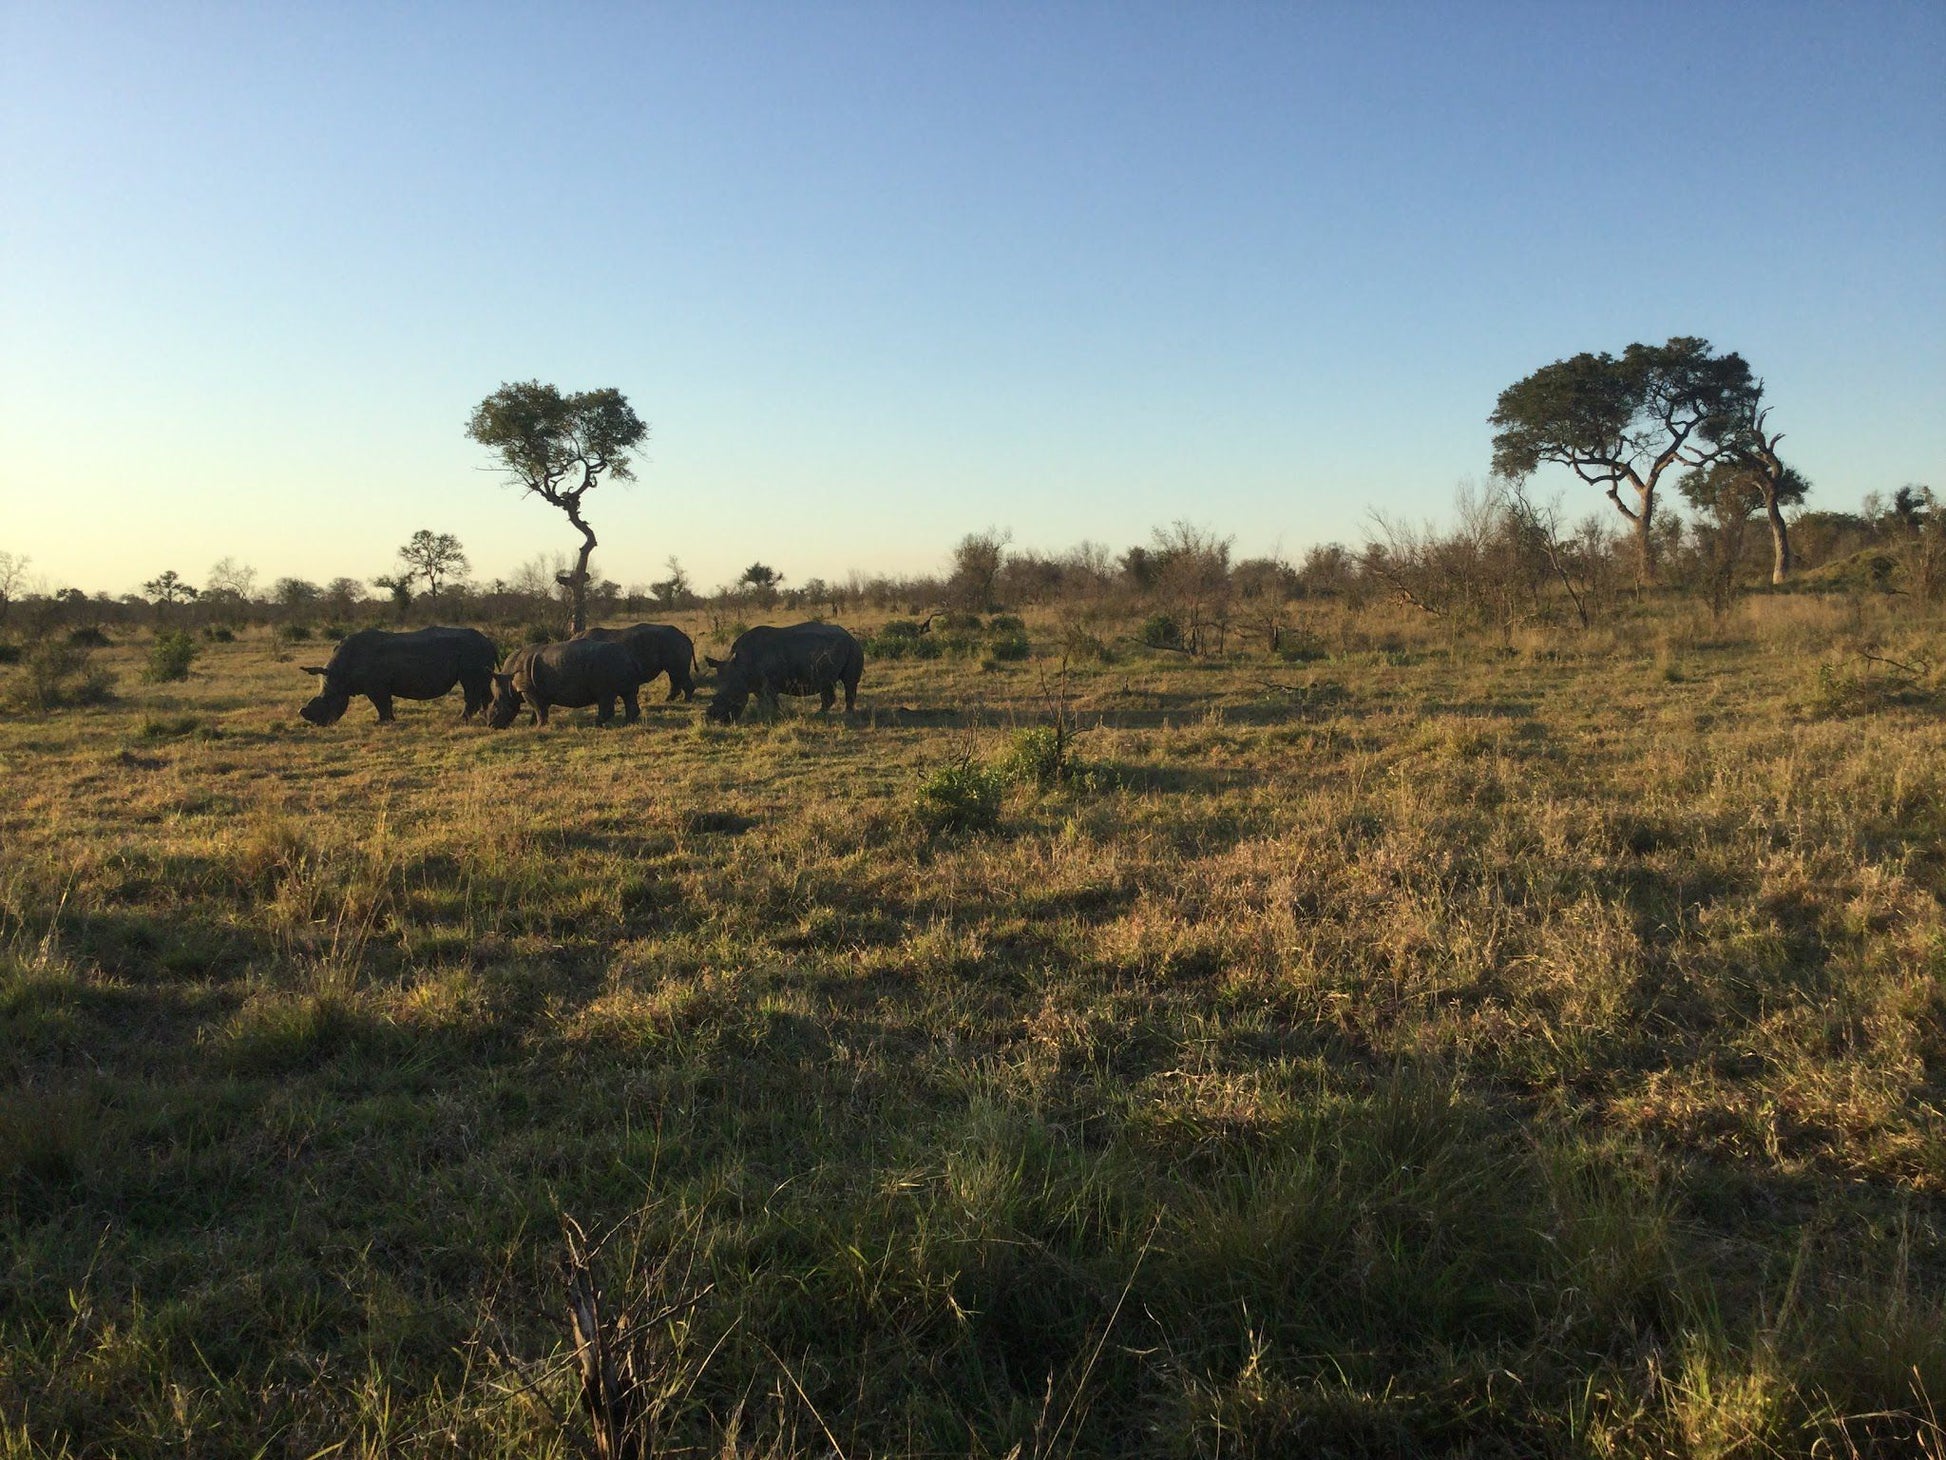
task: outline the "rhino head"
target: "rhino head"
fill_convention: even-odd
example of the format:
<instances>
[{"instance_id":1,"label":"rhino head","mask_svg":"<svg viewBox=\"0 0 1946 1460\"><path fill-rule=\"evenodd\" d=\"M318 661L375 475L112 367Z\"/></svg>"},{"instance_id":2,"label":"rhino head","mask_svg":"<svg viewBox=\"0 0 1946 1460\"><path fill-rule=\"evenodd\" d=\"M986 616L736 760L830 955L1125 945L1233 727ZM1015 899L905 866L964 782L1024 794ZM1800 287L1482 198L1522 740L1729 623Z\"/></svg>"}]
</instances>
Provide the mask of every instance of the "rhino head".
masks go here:
<instances>
[{"instance_id":1,"label":"rhino head","mask_svg":"<svg viewBox=\"0 0 1946 1460\"><path fill-rule=\"evenodd\" d=\"M336 723L347 711L350 701L350 692L340 677L324 666L304 666L303 672L321 677L322 681L317 694L300 708L299 713L304 720L317 726L328 726Z\"/></svg>"},{"instance_id":2,"label":"rhino head","mask_svg":"<svg viewBox=\"0 0 1946 1460\"><path fill-rule=\"evenodd\" d=\"M746 706L750 692L749 678L746 666L733 654L731 660L723 661L705 655L705 662L717 672L715 692L705 711L706 718L717 723L734 723Z\"/></svg>"},{"instance_id":3,"label":"rhino head","mask_svg":"<svg viewBox=\"0 0 1946 1460\"><path fill-rule=\"evenodd\" d=\"M495 673L493 677L493 697L486 714L486 724L493 729L498 730L508 728L516 717L523 703L523 698L519 690L515 688L513 674Z\"/></svg>"}]
</instances>

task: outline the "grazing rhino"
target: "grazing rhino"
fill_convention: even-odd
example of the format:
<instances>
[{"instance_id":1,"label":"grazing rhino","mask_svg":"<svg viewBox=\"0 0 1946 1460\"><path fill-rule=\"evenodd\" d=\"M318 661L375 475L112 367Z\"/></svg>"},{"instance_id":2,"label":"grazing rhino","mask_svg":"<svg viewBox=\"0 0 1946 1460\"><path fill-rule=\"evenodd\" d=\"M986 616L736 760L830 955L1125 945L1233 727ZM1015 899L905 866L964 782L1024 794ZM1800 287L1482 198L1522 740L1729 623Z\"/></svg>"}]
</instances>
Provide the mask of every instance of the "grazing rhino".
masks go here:
<instances>
[{"instance_id":1,"label":"grazing rhino","mask_svg":"<svg viewBox=\"0 0 1946 1460\"><path fill-rule=\"evenodd\" d=\"M674 701L679 693L686 701L693 699L694 683L692 668L694 661L693 645L689 636L672 625L641 623L625 629L590 628L573 635L570 641L590 640L618 643L634 657L647 683L666 671L669 678L668 701Z\"/></svg>"},{"instance_id":2,"label":"grazing rhino","mask_svg":"<svg viewBox=\"0 0 1946 1460\"><path fill-rule=\"evenodd\" d=\"M728 661L706 660L718 673L716 691L706 711L708 718L722 723L736 720L753 694L774 711L778 694L820 695L822 714L832 709L838 685L844 686L847 714L853 710L864 661L861 645L847 630L834 625L809 622L782 628L764 626L748 630L734 641Z\"/></svg>"},{"instance_id":3,"label":"grazing rhino","mask_svg":"<svg viewBox=\"0 0 1946 1460\"><path fill-rule=\"evenodd\" d=\"M579 639L518 649L492 677L494 692L486 723L493 729L504 729L513 722L523 702L532 708L537 724L546 725L551 707L597 707L597 724L607 725L613 718L616 700L623 702L625 723L632 723L639 718L638 687L645 677L635 658L618 643Z\"/></svg>"},{"instance_id":4,"label":"grazing rhino","mask_svg":"<svg viewBox=\"0 0 1946 1460\"><path fill-rule=\"evenodd\" d=\"M393 698L425 700L445 696L457 683L464 690L464 719L488 707L497 652L494 642L475 629L431 627L409 632L368 629L351 634L338 645L327 666L306 666L304 672L323 677L319 692L298 711L303 719L320 726L332 725L346 713L352 696L363 695L371 700L382 723L394 720Z\"/></svg>"}]
</instances>

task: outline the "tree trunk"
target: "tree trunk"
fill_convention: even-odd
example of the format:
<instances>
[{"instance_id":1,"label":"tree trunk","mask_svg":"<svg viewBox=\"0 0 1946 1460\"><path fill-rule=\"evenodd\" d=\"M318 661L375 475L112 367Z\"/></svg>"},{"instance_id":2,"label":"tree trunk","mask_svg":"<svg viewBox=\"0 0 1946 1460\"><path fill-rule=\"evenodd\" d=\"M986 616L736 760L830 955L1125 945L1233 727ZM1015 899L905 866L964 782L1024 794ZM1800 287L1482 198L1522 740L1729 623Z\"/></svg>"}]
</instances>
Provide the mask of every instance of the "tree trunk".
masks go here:
<instances>
[{"instance_id":1,"label":"tree trunk","mask_svg":"<svg viewBox=\"0 0 1946 1460\"><path fill-rule=\"evenodd\" d=\"M578 554L575 570L567 582L571 592L571 619L570 634L580 633L587 627L586 616L587 587L590 579L589 562L598 541L592 530L579 515L576 504L570 502L567 507L568 520L582 533L583 544Z\"/></svg>"},{"instance_id":2,"label":"tree trunk","mask_svg":"<svg viewBox=\"0 0 1946 1460\"><path fill-rule=\"evenodd\" d=\"M1652 534L1654 507L1653 486L1638 488L1640 510L1635 516L1638 557L1638 579L1641 586L1653 586L1657 575L1656 550Z\"/></svg>"},{"instance_id":3,"label":"tree trunk","mask_svg":"<svg viewBox=\"0 0 1946 1460\"><path fill-rule=\"evenodd\" d=\"M1766 492L1765 504L1772 537L1774 553L1772 581L1773 585L1785 583L1792 567L1792 559L1786 523L1775 492Z\"/></svg>"}]
</instances>

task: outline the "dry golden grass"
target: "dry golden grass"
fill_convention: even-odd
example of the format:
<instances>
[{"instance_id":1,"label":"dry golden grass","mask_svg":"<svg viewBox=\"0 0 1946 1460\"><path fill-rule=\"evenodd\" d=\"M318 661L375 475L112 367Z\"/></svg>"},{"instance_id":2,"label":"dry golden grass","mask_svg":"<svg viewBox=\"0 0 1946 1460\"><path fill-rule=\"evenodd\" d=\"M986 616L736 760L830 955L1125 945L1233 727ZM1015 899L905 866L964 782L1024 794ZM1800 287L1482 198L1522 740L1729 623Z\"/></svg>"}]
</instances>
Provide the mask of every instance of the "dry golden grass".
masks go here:
<instances>
[{"instance_id":1,"label":"dry golden grass","mask_svg":"<svg viewBox=\"0 0 1946 1460\"><path fill-rule=\"evenodd\" d=\"M1055 621L1029 623L1036 659L869 662L858 717L704 727L698 704L648 707L639 728L462 726L456 699L316 731L294 717L307 683L262 637L209 647L184 685L140 685L144 644L108 650L116 703L0 722L0 1455L570 1454L558 1215L621 1231L603 1261L613 1294L685 1277L685 1306L655 1330L666 1454L1840 1454L1942 1447L1932 1408L1945 1394L1946 744L1940 627L1876 604L1776 597L1719 622L1670 606L1588 632L1524 629L1510 652L1387 612L1313 614L1314 663L1145 653L1058 671ZM1071 776L1007 785L993 832L927 831L914 797L944 767L999 767L1056 695L1079 724Z\"/></svg>"}]
</instances>

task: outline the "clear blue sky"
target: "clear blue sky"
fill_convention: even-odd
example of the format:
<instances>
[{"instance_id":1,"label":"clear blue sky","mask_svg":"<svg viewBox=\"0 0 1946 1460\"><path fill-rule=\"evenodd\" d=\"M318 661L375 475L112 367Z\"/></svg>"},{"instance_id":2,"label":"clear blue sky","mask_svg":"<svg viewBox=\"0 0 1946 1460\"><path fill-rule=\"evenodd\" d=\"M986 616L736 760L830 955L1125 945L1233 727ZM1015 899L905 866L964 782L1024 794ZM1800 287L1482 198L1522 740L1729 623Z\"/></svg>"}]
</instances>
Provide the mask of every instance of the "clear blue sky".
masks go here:
<instances>
[{"instance_id":1,"label":"clear blue sky","mask_svg":"<svg viewBox=\"0 0 1946 1460\"><path fill-rule=\"evenodd\" d=\"M417 527L457 533L483 578L577 541L557 512L496 483L461 428L473 405L507 379L622 388L654 430L635 483L589 497L604 572L625 583L652 579L673 552L706 587L761 559L792 579L936 566L959 533L998 524L1024 546L1127 545L1178 516L1235 535L1240 554L1360 538L1367 510L1429 517L1489 464L1487 416L1501 387L1561 355L1690 333L1743 353L1767 380L1788 451L1834 508L1912 480L1946 488L1946 15L1941 3L1682 5L703 4L671 6L0 4L0 550L29 554L47 582L122 591L171 566L193 582L225 554L273 576L372 576Z\"/></svg>"}]
</instances>

